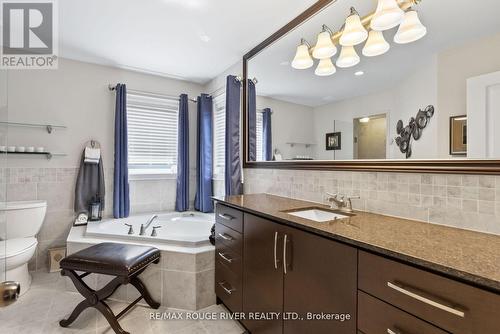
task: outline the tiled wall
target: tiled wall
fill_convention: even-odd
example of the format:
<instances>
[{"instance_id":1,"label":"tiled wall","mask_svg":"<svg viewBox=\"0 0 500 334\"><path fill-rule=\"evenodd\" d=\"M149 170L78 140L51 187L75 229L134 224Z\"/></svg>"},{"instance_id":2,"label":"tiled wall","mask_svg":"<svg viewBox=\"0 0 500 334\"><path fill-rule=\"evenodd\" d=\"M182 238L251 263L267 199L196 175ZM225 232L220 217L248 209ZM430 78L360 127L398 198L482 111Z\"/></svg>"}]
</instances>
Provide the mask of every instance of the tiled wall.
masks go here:
<instances>
[{"instance_id":1,"label":"tiled wall","mask_svg":"<svg viewBox=\"0 0 500 334\"><path fill-rule=\"evenodd\" d=\"M8 168L0 170L0 182L6 185L7 201L42 200L46 200L48 204L46 216L38 237L38 246L36 255L29 263L29 270L45 270L48 266L48 248L65 245L67 236L74 220L74 214L73 209L75 185L78 169L74 168ZM173 211L175 206L176 186L176 179L163 179L159 180L130 180L131 214L146 212ZM112 204L113 169L105 169L106 188L105 209L104 216L112 217ZM193 169L189 174L193 180L196 174ZM191 197L194 197L194 189L190 189ZM195 182L190 182L192 186Z\"/></svg>"},{"instance_id":2,"label":"tiled wall","mask_svg":"<svg viewBox=\"0 0 500 334\"><path fill-rule=\"evenodd\" d=\"M410 174L365 172L336 172L257 169L245 169L245 193L267 193L319 202L324 202L326 192L345 194L352 196L361 196L360 200L353 200L353 208L366 211L473 230L500 235L500 176L454 175L421 174L415 173Z\"/></svg>"}]
</instances>

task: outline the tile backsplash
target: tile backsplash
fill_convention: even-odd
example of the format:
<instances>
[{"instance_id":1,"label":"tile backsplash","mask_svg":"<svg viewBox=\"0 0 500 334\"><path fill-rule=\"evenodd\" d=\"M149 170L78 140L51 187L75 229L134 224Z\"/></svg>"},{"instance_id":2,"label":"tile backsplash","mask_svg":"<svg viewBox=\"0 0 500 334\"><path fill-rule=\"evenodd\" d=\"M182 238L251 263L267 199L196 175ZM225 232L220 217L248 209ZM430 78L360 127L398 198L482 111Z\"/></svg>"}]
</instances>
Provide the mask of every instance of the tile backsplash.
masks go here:
<instances>
[{"instance_id":1,"label":"tile backsplash","mask_svg":"<svg viewBox=\"0 0 500 334\"><path fill-rule=\"evenodd\" d=\"M352 201L355 209L427 222L500 235L500 176L489 176L442 174L355 172L281 170L263 169L245 169L245 193L267 193L300 199L324 203L326 192L344 194L350 196L360 196L360 198Z\"/></svg>"},{"instance_id":2,"label":"tile backsplash","mask_svg":"<svg viewBox=\"0 0 500 334\"><path fill-rule=\"evenodd\" d=\"M29 270L45 270L48 266L48 249L54 247L65 245L67 236L74 221L74 214L73 210L75 185L78 168L1 168L0 173L1 195L0 201L46 200L48 205L45 219L38 236L38 244L36 255L29 263ZM176 187L176 178L148 180L129 180L130 190L131 214L138 214L148 212L173 211L175 207ZM113 168L105 170L106 189L104 217L112 217ZM190 170L191 184L190 195L194 198L194 190L195 170Z\"/></svg>"}]
</instances>

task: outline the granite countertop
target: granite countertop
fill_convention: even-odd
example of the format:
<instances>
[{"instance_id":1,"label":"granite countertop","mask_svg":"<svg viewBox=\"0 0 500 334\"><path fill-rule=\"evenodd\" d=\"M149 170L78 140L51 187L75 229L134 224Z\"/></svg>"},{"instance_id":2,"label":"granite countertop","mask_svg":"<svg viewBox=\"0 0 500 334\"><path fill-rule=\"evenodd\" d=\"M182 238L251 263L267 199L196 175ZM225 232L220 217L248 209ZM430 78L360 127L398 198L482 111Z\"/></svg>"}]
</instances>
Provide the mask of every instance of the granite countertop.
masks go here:
<instances>
[{"instance_id":1,"label":"granite countertop","mask_svg":"<svg viewBox=\"0 0 500 334\"><path fill-rule=\"evenodd\" d=\"M365 250L377 253L421 267L500 294L500 236L493 235L383 215L356 211L354 216L344 219L322 223L316 222L287 214L283 211L309 207L328 207L320 204L267 194L251 194L238 196L218 197L213 198L218 202L307 231L349 244Z\"/></svg>"}]
</instances>

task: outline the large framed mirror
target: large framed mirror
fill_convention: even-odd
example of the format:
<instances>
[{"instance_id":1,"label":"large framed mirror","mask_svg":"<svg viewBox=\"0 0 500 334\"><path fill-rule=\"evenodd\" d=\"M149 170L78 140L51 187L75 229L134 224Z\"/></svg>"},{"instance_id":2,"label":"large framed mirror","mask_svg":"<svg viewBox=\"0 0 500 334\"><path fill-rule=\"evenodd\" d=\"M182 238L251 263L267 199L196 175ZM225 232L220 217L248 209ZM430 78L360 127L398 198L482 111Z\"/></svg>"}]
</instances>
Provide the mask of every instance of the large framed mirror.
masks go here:
<instances>
[{"instance_id":1,"label":"large framed mirror","mask_svg":"<svg viewBox=\"0 0 500 334\"><path fill-rule=\"evenodd\" d=\"M474 1L442 0L323 0L316 3L245 55L243 59L243 128L245 168L268 168L459 173L500 174L500 130L500 89L500 2L493 0Z\"/></svg>"}]
</instances>

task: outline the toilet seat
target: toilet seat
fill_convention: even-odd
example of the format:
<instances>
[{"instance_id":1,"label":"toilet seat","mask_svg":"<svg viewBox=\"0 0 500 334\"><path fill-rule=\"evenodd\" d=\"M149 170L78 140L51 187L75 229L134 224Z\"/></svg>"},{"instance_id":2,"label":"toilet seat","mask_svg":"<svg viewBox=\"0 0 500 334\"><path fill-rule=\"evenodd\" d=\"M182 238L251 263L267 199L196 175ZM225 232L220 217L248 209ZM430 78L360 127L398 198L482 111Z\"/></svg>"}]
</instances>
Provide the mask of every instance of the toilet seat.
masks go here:
<instances>
[{"instance_id":1,"label":"toilet seat","mask_svg":"<svg viewBox=\"0 0 500 334\"><path fill-rule=\"evenodd\" d=\"M37 245L37 239L34 237L26 237L28 238L23 238L9 239L0 241L0 259L6 259L14 257L24 253Z\"/></svg>"}]
</instances>

